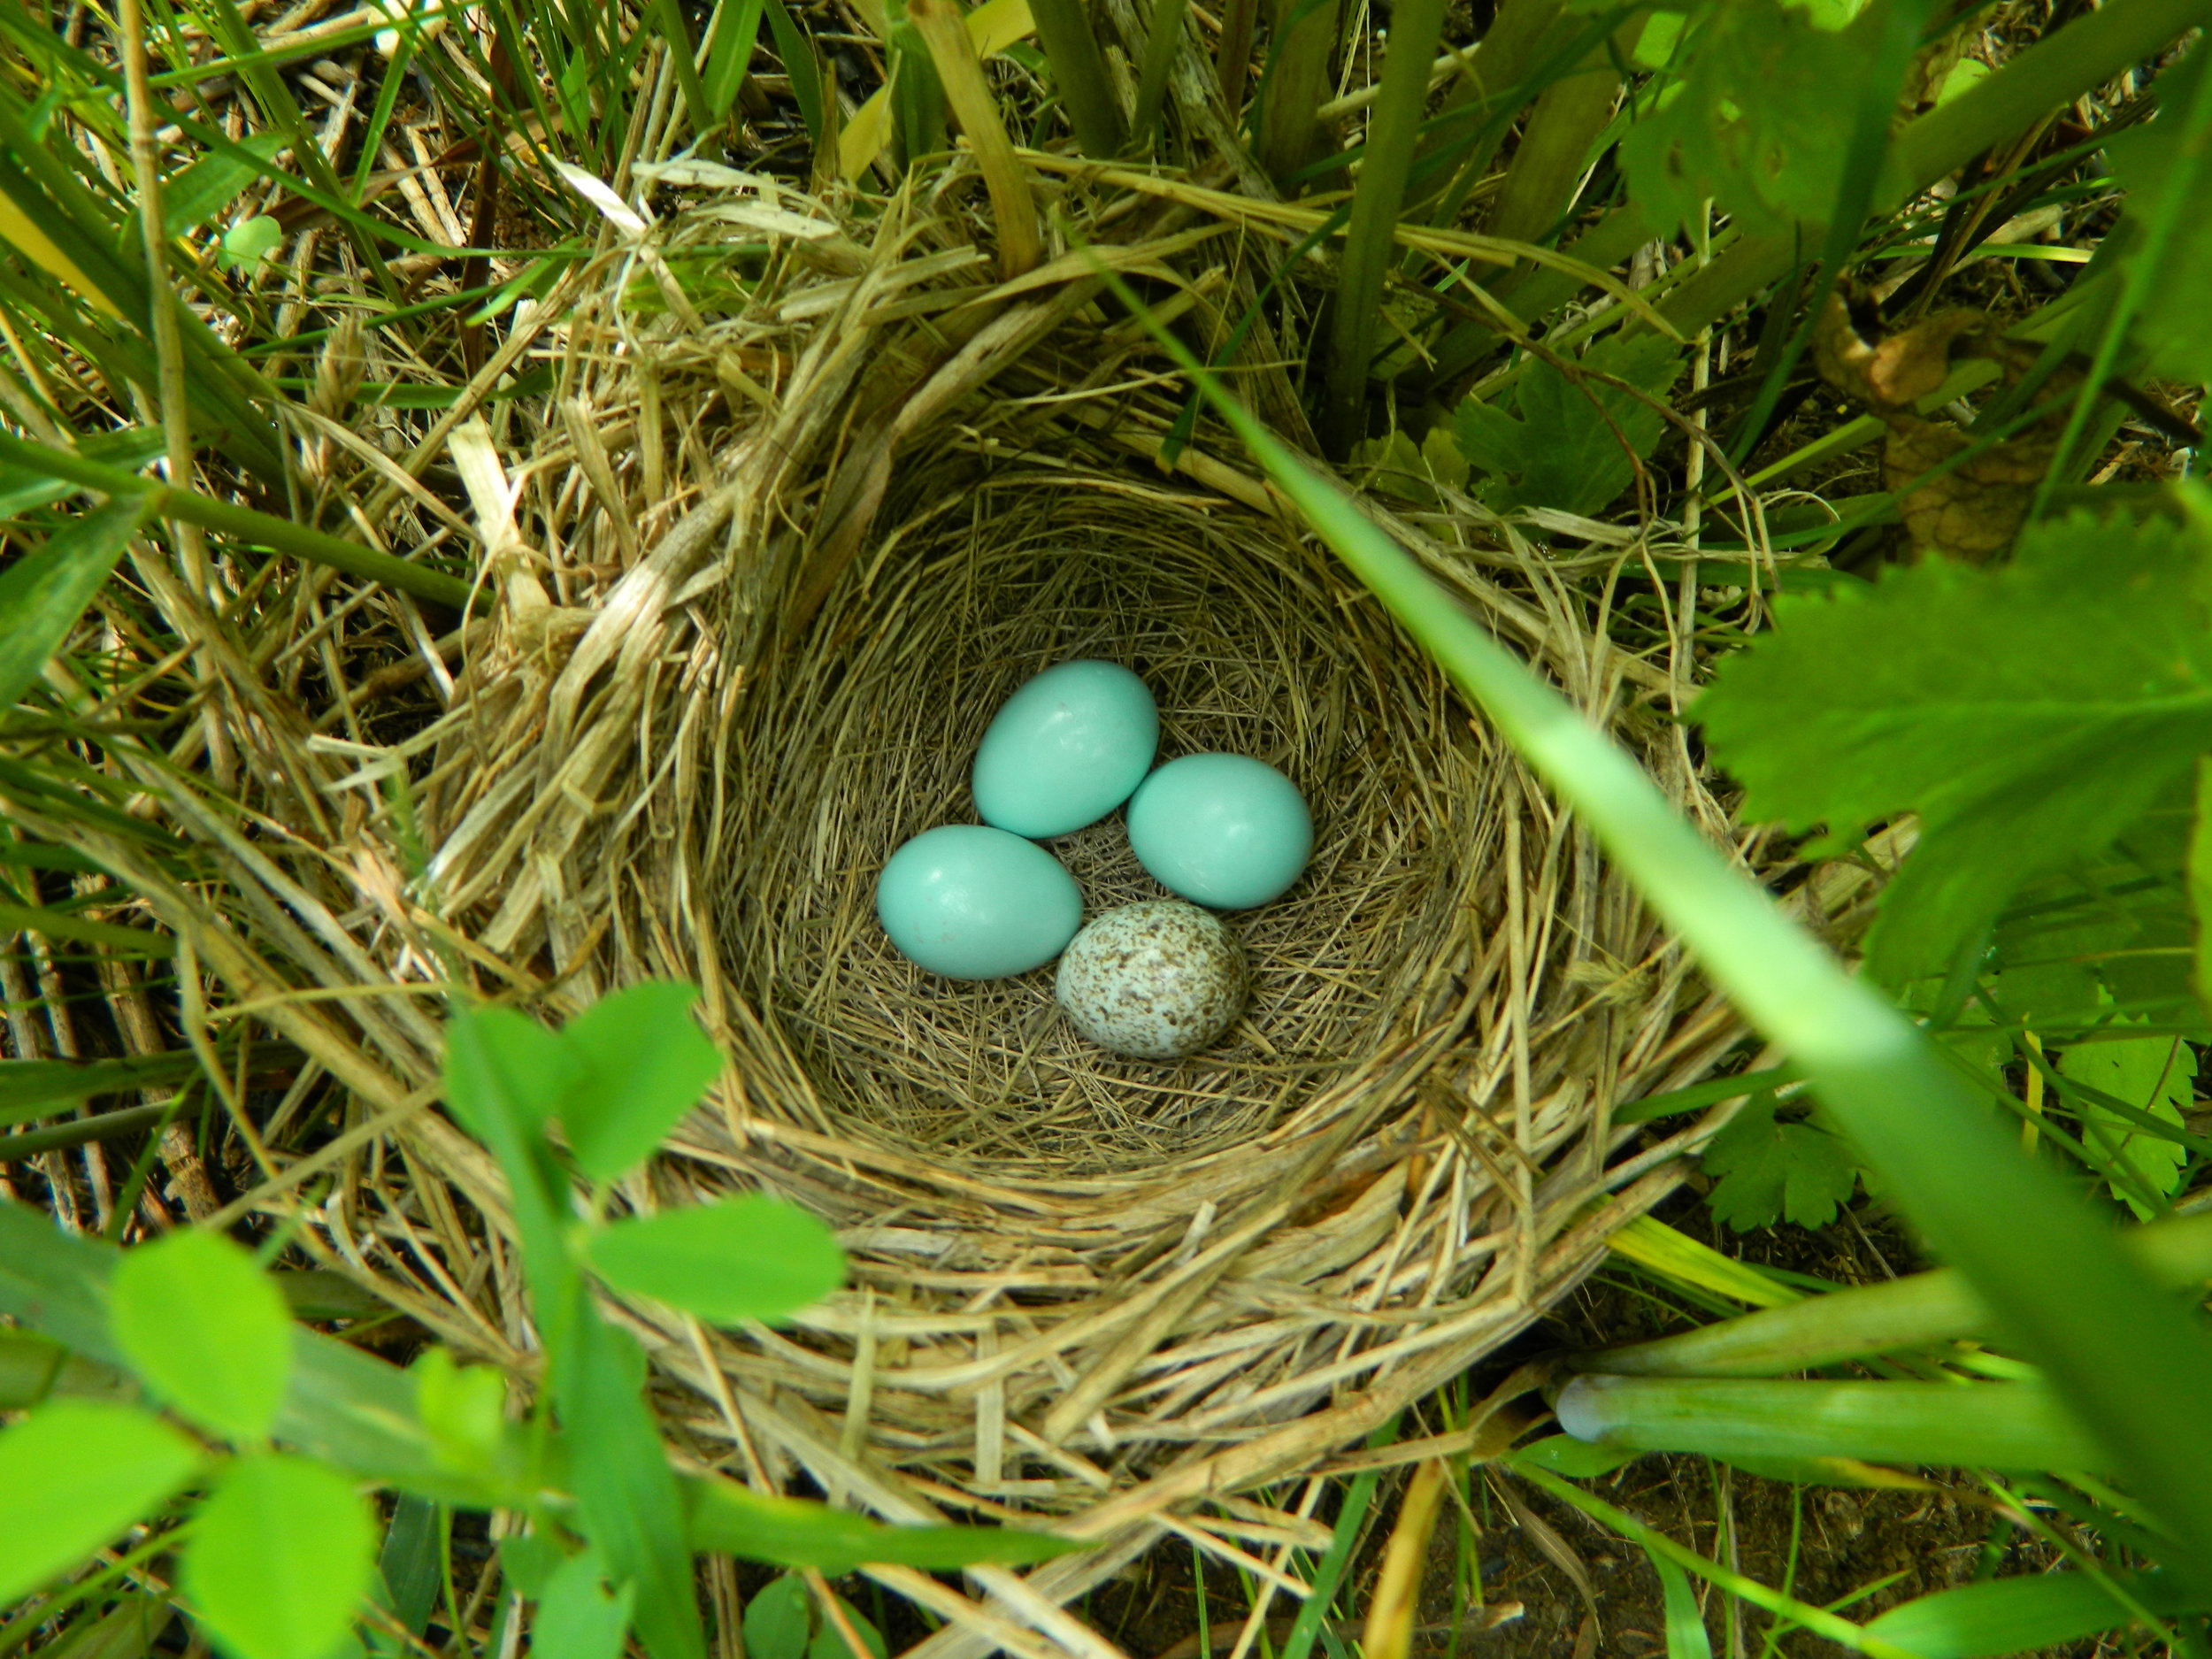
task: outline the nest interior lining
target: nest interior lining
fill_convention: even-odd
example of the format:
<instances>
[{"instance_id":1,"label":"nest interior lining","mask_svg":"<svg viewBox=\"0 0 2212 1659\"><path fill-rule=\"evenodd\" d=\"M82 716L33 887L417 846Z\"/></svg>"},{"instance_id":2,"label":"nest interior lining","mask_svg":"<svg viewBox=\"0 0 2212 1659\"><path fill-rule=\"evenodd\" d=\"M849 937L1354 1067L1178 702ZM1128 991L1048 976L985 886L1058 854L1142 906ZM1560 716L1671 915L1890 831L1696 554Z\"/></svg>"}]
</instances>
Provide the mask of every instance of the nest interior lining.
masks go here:
<instances>
[{"instance_id":1,"label":"nest interior lining","mask_svg":"<svg viewBox=\"0 0 2212 1659\"><path fill-rule=\"evenodd\" d=\"M1398 1038L1446 1017L1480 939L1483 906L1502 904L1493 775L1463 708L1372 602L1279 527L1244 512L1141 500L1062 474L1013 473L986 481L956 514L930 515L834 591L807 636L756 681L733 740L733 795L718 904L726 972L790 1052L827 1125L987 1169L1040 1166L1079 1176L1205 1153L1248 1141L1366 1067ZM1230 918L1255 966L1253 1006L1222 1043L1179 1064L1120 1060L1078 1037L1054 1006L1050 967L1007 981L959 984L919 971L890 947L873 915L874 877L900 842L941 823L976 821L966 778L984 728L1008 695L1034 672L1079 656L1118 661L1142 675L1162 710L1161 759L1213 749L1253 755L1286 772L1314 807L1317 843L1307 873L1285 898ZM1087 914L1168 894L1136 864L1118 813L1051 844L1084 890Z\"/></svg>"}]
</instances>

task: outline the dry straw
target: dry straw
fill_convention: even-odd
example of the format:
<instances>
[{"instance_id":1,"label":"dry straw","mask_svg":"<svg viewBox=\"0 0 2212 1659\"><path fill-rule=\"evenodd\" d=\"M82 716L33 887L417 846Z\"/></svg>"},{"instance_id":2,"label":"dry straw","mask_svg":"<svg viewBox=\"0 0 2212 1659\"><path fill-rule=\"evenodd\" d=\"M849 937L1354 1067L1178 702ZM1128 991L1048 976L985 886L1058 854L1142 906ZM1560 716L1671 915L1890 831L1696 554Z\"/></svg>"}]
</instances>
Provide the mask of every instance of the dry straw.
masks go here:
<instances>
[{"instance_id":1,"label":"dry straw","mask_svg":"<svg viewBox=\"0 0 2212 1659\"><path fill-rule=\"evenodd\" d=\"M906 1521L1007 1515L1094 1543L1033 1573L978 1572L972 1596L895 1568L878 1576L950 1618L919 1653L1110 1654L1064 1606L1170 1533L1283 1591L1331 1459L1527 1327L1601 1256L1609 1234L1667 1192L1709 1118L1664 1140L1611 1124L1612 1104L1695 1079L1741 1035L1578 829L1260 483L1202 446L1156 464L1179 406L1141 330L1106 308L1087 257L1059 246L1027 278L998 285L965 212L979 195L963 169L863 225L763 180L697 167L663 173L662 219L623 231L515 335L558 380L549 419L459 410L398 465L319 416L303 449L313 484L374 474L379 526L398 549L465 533L482 544L489 610L445 638L391 595L338 604L311 582L281 635L223 664L200 737L227 788L119 749L119 764L214 872L188 884L130 839L11 802L28 828L82 843L136 881L184 947L188 1035L270 1028L311 1056L276 1127L304 1124L319 1079L337 1085L342 1133L304 1156L271 1133L266 1178L232 1209L292 1217L303 1243L462 1348L527 1370L532 1342L496 1171L435 1112L442 989L457 978L555 1019L646 975L695 979L729 1072L622 1203L648 1210L764 1188L830 1218L851 1255L851 1286L786 1330L710 1331L654 1306L625 1310L660 1366L657 1399L680 1455ZM1283 902L1237 919L1258 971L1253 1010L1218 1048L1174 1065L1123 1062L1082 1045L1054 1014L1043 974L1004 985L949 986L896 958L872 923L872 878L901 838L966 813L964 771L990 713L1028 673L1084 654L1136 666L1159 695L1166 751L1231 748L1282 765L1314 801L1320 836L1311 872ZM1594 607L1509 530L1463 515L1410 524L1368 504L1466 605L1631 744L1688 808L1724 826L1664 710L1679 688L1603 636ZM1216 194L1082 192L1041 176L1051 208L1087 213L1091 242L1206 340L1251 298L1255 253ZM1154 894L1111 821L1063 844L1093 908ZM1289 424L1297 401L1260 342L1239 390ZM1368 1461L1487 1446L1481 1423ZM415 480L436 465L460 481L468 512Z\"/></svg>"}]
</instances>

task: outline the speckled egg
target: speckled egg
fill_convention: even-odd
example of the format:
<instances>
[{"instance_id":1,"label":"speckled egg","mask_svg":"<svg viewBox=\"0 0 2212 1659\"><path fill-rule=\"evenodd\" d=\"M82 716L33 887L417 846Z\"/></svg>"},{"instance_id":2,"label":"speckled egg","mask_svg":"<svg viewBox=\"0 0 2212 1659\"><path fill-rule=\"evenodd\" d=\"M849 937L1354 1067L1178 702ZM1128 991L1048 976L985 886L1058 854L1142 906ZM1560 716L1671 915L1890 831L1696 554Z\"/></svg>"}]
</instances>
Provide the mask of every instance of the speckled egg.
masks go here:
<instances>
[{"instance_id":1,"label":"speckled egg","mask_svg":"<svg viewBox=\"0 0 2212 1659\"><path fill-rule=\"evenodd\" d=\"M1248 1001L1249 980L1245 952L1231 930L1215 915L1177 899L1128 904L1106 912L1082 927L1061 957L1056 984L1057 1001L1084 1037L1117 1054L1148 1059L1172 1059L1189 1055L1215 1041L1233 1024Z\"/></svg>"}]
</instances>

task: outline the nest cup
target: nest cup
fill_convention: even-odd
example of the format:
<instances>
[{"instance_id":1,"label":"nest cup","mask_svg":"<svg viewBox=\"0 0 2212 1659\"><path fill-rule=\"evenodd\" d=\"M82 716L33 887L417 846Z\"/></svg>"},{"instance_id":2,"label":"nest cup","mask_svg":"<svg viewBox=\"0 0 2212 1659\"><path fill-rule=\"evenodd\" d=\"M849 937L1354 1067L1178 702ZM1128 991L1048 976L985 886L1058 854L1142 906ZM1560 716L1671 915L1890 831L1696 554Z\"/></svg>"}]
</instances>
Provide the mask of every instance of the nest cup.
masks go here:
<instances>
[{"instance_id":1,"label":"nest cup","mask_svg":"<svg viewBox=\"0 0 2212 1659\"><path fill-rule=\"evenodd\" d=\"M1270 1482L1311 1473L1531 1324L1602 1256L1609 1235L1669 1191L1708 1119L1663 1140L1610 1122L1612 1102L1695 1080L1742 1035L1588 841L1387 616L1209 428L1169 471L1156 460L1179 411L1131 335L1071 277L1002 288L957 252L973 227L894 204L863 242L816 203L781 193L823 233L725 315L641 316L625 254L531 320L561 377L550 417L534 432L518 408L449 430L498 598L442 714L401 746L429 866L414 899L400 895L401 849L357 812L346 847L297 867L363 926L358 980L434 981L457 960L555 1018L649 975L697 982L702 1019L732 1062L723 1082L618 1202L660 1210L759 1188L813 1210L840 1230L851 1285L783 1330L710 1331L652 1304L626 1310L659 1368L657 1404L690 1454L787 1490L821 1492L895 1521L1030 1517L1095 1546L1024 1575L981 1569L995 1612L936 1581L881 1571L952 1621L921 1646L932 1657L1106 1651L1059 1609L1171 1531L1239 1567L1316 1543L1314 1524L1263 1499ZM1282 900L1231 918L1253 962L1256 1001L1219 1045L1175 1064L1119 1059L1081 1041L1052 1004L1050 971L982 986L933 979L895 955L872 910L876 874L905 837L972 816L967 774L987 721L1029 675L1078 656L1126 664L1155 691L1164 755L1237 750L1283 768L1313 803L1318 841L1308 872ZM1622 654L1510 528L1409 520L1362 503L1476 617L1630 742L1673 792L1721 826L1675 727L1620 710L1671 692L1663 671ZM389 1118L452 1246L506 1225L495 1171L436 1116L401 1109L435 1092L437 1036L426 1016L367 992L339 996L359 1036L318 1035L335 1071ZM524 1327L510 1281L460 1261L395 1297L457 1339ZM1161 892L1135 864L1119 816L1056 842L1095 912ZM691 251L732 233L710 209L662 219L663 245ZM1259 406L1295 411L1292 388L1263 366L1238 382ZM1477 1417L1453 1444L1478 1451L1504 1430ZM1233 310L1265 274L1238 266L1224 280ZM334 982L303 943L302 982Z\"/></svg>"},{"instance_id":2,"label":"nest cup","mask_svg":"<svg viewBox=\"0 0 2212 1659\"><path fill-rule=\"evenodd\" d=\"M1372 602L1279 525L1048 473L1017 471L977 481L964 503L841 582L803 638L749 692L732 735L733 769L752 785L737 796L716 900L726 972L808 1087L810 1107L830 1129L984 1171L1092 1177L1246 1146L1318 1097L1346 1087L1453 1017L1482 939L1502 915L1495 780L1463 708ZM873 875L902 841L940 823L976 821L967 776L986 726L1008 696L1033 673L1079 657L1130 666L1152 689L1162 713L1161 758L1214 749L1256 756L1285 772L1314 805L1317 841L1306 875L1279 901L1228 918L1253 964L1255 996L1243 1020L1202 1054L1174 1064L1119 1058L1083 1040L1055 1008L1049 967L1010 980L964 984L924 972L893 949L872 915ZM1137 864L1120 812L1048 844L1078 879L1088 914L1170 895Z\"/></svg>"}]
</instances>

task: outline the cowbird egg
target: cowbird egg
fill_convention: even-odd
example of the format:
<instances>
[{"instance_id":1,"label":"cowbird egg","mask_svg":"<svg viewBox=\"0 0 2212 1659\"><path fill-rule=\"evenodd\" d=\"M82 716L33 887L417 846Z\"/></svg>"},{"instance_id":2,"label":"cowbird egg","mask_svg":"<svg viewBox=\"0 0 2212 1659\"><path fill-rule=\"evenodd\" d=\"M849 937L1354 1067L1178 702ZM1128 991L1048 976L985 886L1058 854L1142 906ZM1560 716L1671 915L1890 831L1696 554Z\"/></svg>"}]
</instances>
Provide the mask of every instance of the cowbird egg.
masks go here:
<instances>
[{"instance_id":1,"label":"cowbird egg","mask_svg":"<svg viewBox=\"0 0 2212 1659\"><path fill-rule=\"evenodd\" d=\"M1248 756L1207 753L1181 757L1147 777L1130 804L1126 820L1132 847L1145 869L1162 885L1192 901L1217 909L1241 910L1265 903L1289 889L1305 866L1313 844L1312 820L1297 787L1276 769Z\"/></svg>"},{"instance_id":2,"label":"cowbird egg","mask_svg":"<svg viewBox=\"0 0 2212 1659\"><path fill-rule=\"evenodd\" d=\"M986 733L973 769L972 790L979 814L989 826L1040 840L1066 834L1098 820L1126 800L1150 768L1157 744L1158 719L1154 699L1141 680L1127 669L1103 661L1079 660L1058 664L1027 681L1002 707Z\"/></svg>"},{"instance_id":3,"label":"cowbird egg","mask_svg":"<svg viewBox=\"0 0 2212 1659\"><path fill-rule=\"evenodd\" d=\"M1217 917L1179 900L1132 903L1105 912L1083 927L1061 957L1056 985L1056 998L1076 1027L1087 1039L1113 1052L1140 1058L1171 1059L1191 1054L1218 1038L1237 1019L1248 996L1248 976L1244 949Z\"/></svg>"},{"instance_id":4,"label":"cowbird egg","mask_svg":"<svg viewBox=\"0 0 2212 1659\"><path fill-rule=\"evenodd\" d=\"M952 979L975 980L1010 977L1040 967L1062 952L1081 923L1081 897L1072 877L1048 852L1018 835L987 826L943 826L914 837L897 849L880 875L876 897L879 918L896 949L924 968Z\"/></svg>"}]
</instances>

